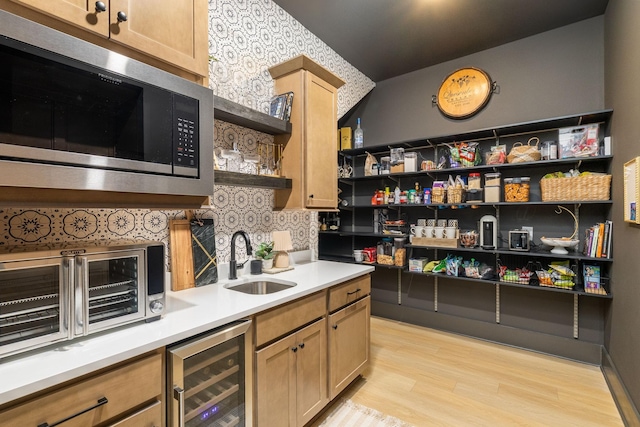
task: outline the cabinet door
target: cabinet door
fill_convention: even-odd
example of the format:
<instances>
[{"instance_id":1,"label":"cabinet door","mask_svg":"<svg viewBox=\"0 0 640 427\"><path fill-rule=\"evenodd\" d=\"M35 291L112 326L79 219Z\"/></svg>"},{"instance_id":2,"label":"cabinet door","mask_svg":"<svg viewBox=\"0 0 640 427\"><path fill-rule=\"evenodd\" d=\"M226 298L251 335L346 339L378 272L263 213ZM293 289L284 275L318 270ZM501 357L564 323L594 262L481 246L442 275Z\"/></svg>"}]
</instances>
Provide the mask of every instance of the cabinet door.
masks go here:
<instances>
[{"instance_id":1,"label":"cabinet door","mask_svg":"<svg viewBox=\"0 0 640 427\"><path fill-rule=\"evenodd\" d=\"M333 399L365 369L368 364L370 347L370 297L368 296L329 316L329 377L330 399Z\"/></svg>"},{"instance_id":2,"label":"cabinet door","mask_svg":"<svg viewBox=\"0 0 640 427\"><path fill-rule=\"evenodd\" d=\"M306 173L305 192L306 207L313 208L337 208L337 151L335 147L337 136L337 89L333 86L310 72L306 72L305 83L306 96L304 102L305 122L303 144Z\"/></svg>"},{"instance_id":3,"label":"cabinet door","mask_svg":"<svg viewBox=\"0 0 640 427\"><path fill-rule=\"evenodd\" d=\"M296 426L303 426L307 423L328 403L327 385L326 320L324 318L296 333L296 342L298 346L296 366L296 383L297 413Z\"/></svg>"},{"instance_id":4,"label":"cabinet door","mask_svg":"<svg viewBox=\"0 0 640 427\"><path fill-rule=\"evenodd\" d=\"M101 35L108 38L109 26L109 0L101 0L106 7L106 11L97 12L96 7L97 1L77 0L59 0L55 1L47 0L11 0L14 2L30 8L71 24Z\"/></svg>"},{"instance_id":5,"label":"cabinet door","mask_svg":"<svg viewBox=\"0 0 640 427\"><path fill-rule=\"evenodd\" d=\"M207 17L208 13L208 3L200 0L170 1L144 0L110 0L110 36L112 40L202 76L208 75ZM125 13L126 21L118 21L118 13Z\"/></svg>"},{"instance_id":6,"label":"cabinet door","mask_svg":"<svg viewBox=\"0 0 640 427\"><path fill-rule=\"evenodd\" d=\"M296 371L295 366L297 349L296 335L290 335L256 352L256 374L255 378L257 395L256 396L256 424L260 427L269 427L294 426L296 413Z\"/></svg>"}]
</instances>

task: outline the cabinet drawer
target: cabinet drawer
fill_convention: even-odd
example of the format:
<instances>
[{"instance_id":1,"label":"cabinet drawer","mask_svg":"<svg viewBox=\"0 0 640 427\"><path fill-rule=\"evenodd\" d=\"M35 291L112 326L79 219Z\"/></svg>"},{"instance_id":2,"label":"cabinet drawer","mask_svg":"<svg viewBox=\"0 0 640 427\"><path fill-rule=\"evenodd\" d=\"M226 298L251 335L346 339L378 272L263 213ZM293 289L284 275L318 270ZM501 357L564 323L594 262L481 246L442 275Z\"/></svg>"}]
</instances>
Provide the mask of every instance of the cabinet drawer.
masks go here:
<instances>
[{"instance_id":1,"label":"cabinet drawer","mask_svg":"<svg viewBox=\"0 0 640 427\"><path fill-rule=\"evenodd\" d=\"M156 402L135 413L128 417L110 425L110 427L160 427L162 424L162 407L161 402L157 401Z\"/></svg>"},{"instance_id":2,"label":"cabinet drawer","mask_svg":"<svg viewBox=\"0 0 640 427\"><path fill-rule=\"evenodd\" d=\"M329 311L332 312L371 293L371 279L369 274L362 276L331 288L329 291Z\"/></svg>"},{"instance_id":3,"label":"cabinet drawer","mask_svg":"<svg viewBox=\"0 0 640 427\"><path fill-rule=\"evenodd\" d=\"M115 418L137 406L155 399L162 394L162 354L155 354L65 387L0 413L0 426L37 426L44 423L53 424L70 417L74 417L63 423L65 427L82 427L93 426ZM82 413L82 412L97 405L99 400L107 398L108 402Z\"/></svg>"},{"instance_id":4,"label":"cabinet drawer","mask_svg":"<svg viewBox=\"0 0 640 427\"><path fill-rule=\"evenodd\" d=\"M255 319L255 328L256 346L260 346L266 343L284 335L314 320L323 317L326 312L326 291L322 291L317 293L269 311L257 315Z\"/></svg>"}]
</instances>

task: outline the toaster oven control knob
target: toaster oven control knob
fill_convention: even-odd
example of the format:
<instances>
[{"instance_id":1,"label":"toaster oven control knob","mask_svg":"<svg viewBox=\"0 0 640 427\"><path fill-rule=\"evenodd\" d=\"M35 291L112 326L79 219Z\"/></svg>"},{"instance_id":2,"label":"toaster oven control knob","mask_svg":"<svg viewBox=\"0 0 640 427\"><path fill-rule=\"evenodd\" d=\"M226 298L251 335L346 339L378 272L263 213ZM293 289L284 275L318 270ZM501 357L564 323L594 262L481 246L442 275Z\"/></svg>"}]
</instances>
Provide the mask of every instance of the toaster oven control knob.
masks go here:
<instances>
[{"instance_id":1,"label":"toaster oven control knob","mask_svg":"<svg viewBox=\"0 0 640 427\"><path fill-rule=\"evenodd\" d=\"M126 14L122 11L118 11L117 14L117 21L119 22L123 22L127 21L128 18Z\"/></svg>"},{"instance_id":2,"label":"toaster oven control knob","mask_svg":"<svg viewBox=\"0 0 640 427\"><path fill-rule=\"evenodd\" d=\"M150 308L151 312L155 313L160 312L163 310L164 306L163 302L159 300L155 300L150 302Z\"/></svg>"},{"instance_id":3,"label":"toaster oven control knob","mask_svg":"<svg viewBox=\"0 0 640 427\"><path fill-rule=\"evenodd\" d=\"M105 12L106 10L106 6L104 2L102 1L96 1L95 4L95 8L96 12Z\"/></svg>"}]
</instances>

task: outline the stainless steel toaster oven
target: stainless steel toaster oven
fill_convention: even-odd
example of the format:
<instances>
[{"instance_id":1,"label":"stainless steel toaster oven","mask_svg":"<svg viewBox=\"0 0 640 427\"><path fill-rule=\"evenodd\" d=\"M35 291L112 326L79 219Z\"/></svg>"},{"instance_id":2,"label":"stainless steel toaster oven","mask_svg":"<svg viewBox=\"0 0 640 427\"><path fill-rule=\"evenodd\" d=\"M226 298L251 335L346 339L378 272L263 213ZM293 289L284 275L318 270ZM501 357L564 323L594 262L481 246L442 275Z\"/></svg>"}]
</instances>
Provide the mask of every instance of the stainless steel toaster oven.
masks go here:
<instances>
[{"instance_id":1,"label":"stainless steel toaster oven","mask_svg":"<svg viewBox=\"0 0 640 427\"><path fill-rule=\"evenodd\" d=\"M31 247L0 248L0 358L43 346L69 340L133 322L157 320L164 314L165 298L164 267L164 244L157 242L151 242L110 245L98 242L94 246L60 245L47 248Z\"/></svg>"}]
</instances>

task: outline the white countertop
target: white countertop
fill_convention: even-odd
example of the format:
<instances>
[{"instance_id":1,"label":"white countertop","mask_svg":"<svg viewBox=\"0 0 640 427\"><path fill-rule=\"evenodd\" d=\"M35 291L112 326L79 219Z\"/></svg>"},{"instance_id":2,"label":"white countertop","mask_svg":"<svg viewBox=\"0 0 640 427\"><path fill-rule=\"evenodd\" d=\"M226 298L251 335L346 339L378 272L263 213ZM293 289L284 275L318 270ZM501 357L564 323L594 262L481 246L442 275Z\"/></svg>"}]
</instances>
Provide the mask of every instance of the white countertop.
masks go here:
<instances>
[{"instance_id":1,"label":"white countertop","mask_svg":"<svg viewBox=\"0 0 640 427\"><path fill-rule=\"evenodd\" d=\"M0 405L144 353L182 340L290 301L373 271L371 266L323 261L317 261L298 265L292 270L273 275L268 274L252 275L244 274L240 279L268 278L296 282L297 286L271 294L263 295L252 295L226 289L224 285L230 283L221 273L219 283L177 292L168 292L166 313L162 319L149 323L143 322L122 327L103 333L0 360Z\"/></svg>"}]
</instances>

